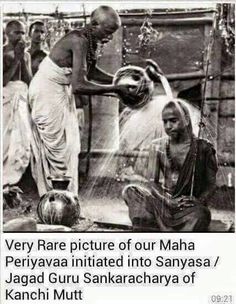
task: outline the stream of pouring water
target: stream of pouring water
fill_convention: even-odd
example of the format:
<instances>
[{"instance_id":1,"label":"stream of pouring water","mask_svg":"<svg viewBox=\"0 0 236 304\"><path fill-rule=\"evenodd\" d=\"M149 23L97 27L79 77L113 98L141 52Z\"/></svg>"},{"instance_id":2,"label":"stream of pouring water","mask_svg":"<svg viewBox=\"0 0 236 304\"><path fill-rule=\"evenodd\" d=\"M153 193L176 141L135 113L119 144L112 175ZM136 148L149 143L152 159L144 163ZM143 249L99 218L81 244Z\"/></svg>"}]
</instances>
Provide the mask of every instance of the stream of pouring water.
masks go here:
<instances>
[{"instance_id":1,"label":"stream of pouring water","mask_svg":"<svg viewBox=\"0 0 236 304\"><path fill-rule=\"evenodd\" d=\"M125 152L136 151L136 159L139 160L143 151L147 151L153 139L162 138L166 136L163 127L161 114L163 108L169 101L173 99L171 88L165 76L159 75L166 95L154 96L150 102L140 109L132 110L127 108L120 114L120 134L119 138L120 146L119 152ZM108 155L103 156L101 162L101 166L96 169L96 177L93 182L89 184L87 194L90 198L94 193L94 188L98 180L98 178L107 176L107 174L113 163L118 161L114 151ZM199 110L185 101L183 101L189 109L192 117L193 127L194 132L197 136L198 131L199 115ZM104 184L104 190L109 187ZM125 164L124 167L128 167Z\"/></svg>"},{"instance_id":2,"label":"stream of pouring water","mask_svg":"<svg viewBox=\"0 0 236 304\"><path fill-rule=\"evenodd\" d=\"M161 114L164 107L170 100L173 100L173 95L168 81L165 76L160 75L160 79L166 95L156 96L142 108L137 110L131 110L127 108L120 114L120 135L119 137L120 147L119 151L126 152L135 151L137 156L133 157L132 166L126 163L121 161L119 163L117 178L117 182L121 181L120 174L124 169L127 175L131 175L135 173L132 167L135 166L135 161L140 162L143 151L148 151L150 144L155 138L160 140L166 136L163 126ZM101 160L101 165L97 168L96 177L92 182L90 181L86 186L86 195L88 199L92 198L97 195L96 192L96 188L98 181L107 176L112 167L116 166L118 158L116 155L116 150L108 155L104 155ZM199 127L200 115L200 110L186 101L181 100L188 108L190 113L193 129L193 133L197 136ZM104 179L99 195L99 197L106 197L110 196L110 190L114 191L114 179ZM205 130L209 139L215 138L216 126L210 125L206 118L203 119L206 125ZM143 160L140 164L143 169L147 165L147 161ZM220 168L220 172L224 177L227 185L227 176L224 176L224 172ZM121 193L117 193L117 197L121 195Z\"/></svg>"}]
</instances>

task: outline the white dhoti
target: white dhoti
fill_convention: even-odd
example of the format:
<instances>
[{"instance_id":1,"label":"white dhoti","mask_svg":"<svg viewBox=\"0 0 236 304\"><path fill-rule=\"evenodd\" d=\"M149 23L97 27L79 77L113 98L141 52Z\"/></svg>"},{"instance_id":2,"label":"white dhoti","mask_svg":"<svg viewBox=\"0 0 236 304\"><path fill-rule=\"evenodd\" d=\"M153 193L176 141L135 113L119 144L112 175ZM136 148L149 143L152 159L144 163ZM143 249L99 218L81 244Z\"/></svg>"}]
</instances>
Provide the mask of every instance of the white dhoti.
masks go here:
<instances>
[{"instance_id":1,"label":"white dhoti","mask_svg":"<svg viewBox=\"0 0 236 304\"><path fill-rule=\"evenodd\" d=\"M27 97L28 99L28 87L23 81L10 81L3 89L3 185L13 185L19 182L29 163L30 157L30 149L31 129Z\"/></svg>"},{"instance_id":2,"label":"white dhoti","mask_svg":"<svg viewBox=\"0 0 236 304\"><path fill-rule=\"evenodd\" d=\"M64 175L72 177L68 189L75 194L78 194L78 156L80 152L80 138L75 105L73 94L71 93L70 80L72 71L68 68L60 68L47 56L42 62L30 85L29 92L29 101L31 109L33 139L32 137L32 158L31 163L33 176L36 182L40 196L52 189L51 181L47 179L50 176L60 176Z\"/></svg>"}]
</instances>

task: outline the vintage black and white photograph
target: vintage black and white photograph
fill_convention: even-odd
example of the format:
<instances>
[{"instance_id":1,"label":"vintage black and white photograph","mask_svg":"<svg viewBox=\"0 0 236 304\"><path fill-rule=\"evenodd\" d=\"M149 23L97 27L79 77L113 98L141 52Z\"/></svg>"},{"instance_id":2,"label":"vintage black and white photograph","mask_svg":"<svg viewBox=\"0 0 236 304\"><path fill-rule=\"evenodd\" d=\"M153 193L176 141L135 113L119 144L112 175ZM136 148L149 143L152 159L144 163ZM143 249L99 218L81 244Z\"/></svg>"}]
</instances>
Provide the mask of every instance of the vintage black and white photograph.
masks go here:
<instances>
[{"instance_id":1,"label":"vintage black and white photograph","mask_svg":"<svg viewBox=\"0 0 236 304\"><path fill-rule=\"evenodd\" d=\"M199 2L161 2L107 1L95 2L86 1L82 2L40 3L3 3L3 86L2 91L3 193L3 231L66 232L234 232L235 204L235 22L235 5L231 3Z\"/></svg>"}]
</instances>

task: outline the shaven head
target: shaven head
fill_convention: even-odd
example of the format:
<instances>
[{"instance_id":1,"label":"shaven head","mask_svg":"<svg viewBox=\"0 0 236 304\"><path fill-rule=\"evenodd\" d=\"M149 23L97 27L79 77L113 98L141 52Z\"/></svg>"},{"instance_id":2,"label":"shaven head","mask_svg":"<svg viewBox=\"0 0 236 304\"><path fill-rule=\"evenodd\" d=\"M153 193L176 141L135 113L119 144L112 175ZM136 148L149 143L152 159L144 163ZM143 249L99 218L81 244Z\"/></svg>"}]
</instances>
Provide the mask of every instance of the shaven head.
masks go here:
<instances>
[{"instance_id":1,"label":"shaven head","mask_svg":"<svg viewBox=\"0 0 236 304\"><path fill-rule=\"evenodd\" d=\"M105 23L110 25L113 29L114 28L118 29L121 25L121 21L119 16L117 12L112 8L108 6L99 6L98 8L94 10L91 14L91 24L94 25L105 24Z\"/></svg>"},{"instance_id":2,"label":"shaven head","mask_svg":"<svg viewBox=\"0 0 236 304\"><path fill-rule=\"evenodd\" d=\"M12 45L15 46L19 41L23 41L24 39L25 31L25 27L23 23L17 20L12 20L8 22L5 29L6 34L8 38L8 42Z\"/></svg>"},{"instance_id":3,"label":"shaven head","mask_svg":"<svg viewBox=\"0 0 236 304\"><path fill-rule=\"evenodd\" d=\"M10 31L12 31L12 29L20 27L23 27L24 29L24 26L22 22L17 20L12 20L10 21L6 24L6 28L5 29L6 35L9 35Z\"/></svg>"},{"instance_id":4,"label":"shaven head","mask_svg":"<svg viewBox=\"0 0 236 304\"><path fill-rule=\"evenodd\" d=\"M191 134L193 133L192 123L189 109L188 108L183 102L181 99L177 99L177 98L170 101L163 107L162 113L167 110L169 109L173 110L178 114L181 119L183 123L186 127L190 135Z\"/></svg>"}]
</instances>

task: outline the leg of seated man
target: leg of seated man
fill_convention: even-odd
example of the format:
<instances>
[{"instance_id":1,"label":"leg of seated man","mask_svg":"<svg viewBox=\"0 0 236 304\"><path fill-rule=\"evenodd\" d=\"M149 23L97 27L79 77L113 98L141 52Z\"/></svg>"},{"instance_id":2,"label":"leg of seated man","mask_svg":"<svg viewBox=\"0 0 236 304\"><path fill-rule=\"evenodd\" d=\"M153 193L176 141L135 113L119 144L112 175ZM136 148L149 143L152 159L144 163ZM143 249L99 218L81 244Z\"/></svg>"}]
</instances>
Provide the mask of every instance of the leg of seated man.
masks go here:
<instances>
[{"instance_id":1,"label":"leg of seated man","mask_svg":"<svg viewBox=\"0 0 236 304\"><path fill-rule=\"evenodd\" d=\"M142 185L136 184L130 184L124 188L123 193L122 191L122 196L127 205L129 209L129 216L131 220L134 230L158 230L158 226L153 215L148 208L148 201L155 199L151 194L150 190L146 187Z\"/></svg>"},{"instance_id":2,"label":"leg of seated man","mask_svg":"<svg viewBox=\"0 0 236 304\"><path fill-rule=\"evenodd\" d=\"M146 201L149 205L148 209L151 214L155 217L155 221L159 226L161 231L207 231L209 225L211 220L211 215L209 209L203 205L199 203L195 203L194 207L179 207L173 202L172 204L172 199L164 195L163 192L156 191L154 199Z\"/></svg>"},{"instance_id":3,"label":"leg of seated man","mask_svg":"<svg viewBox=\"0 0 236 304\"><path fill-rule=\"evenodd\" d=\"M181 229L181 231L189 231L202 232L207 231L211 220L211 214L208 208L202 205L200 205L190 208L189 212L185 217L185 221L183 226Z\"/></svg>"}]
</instances>

